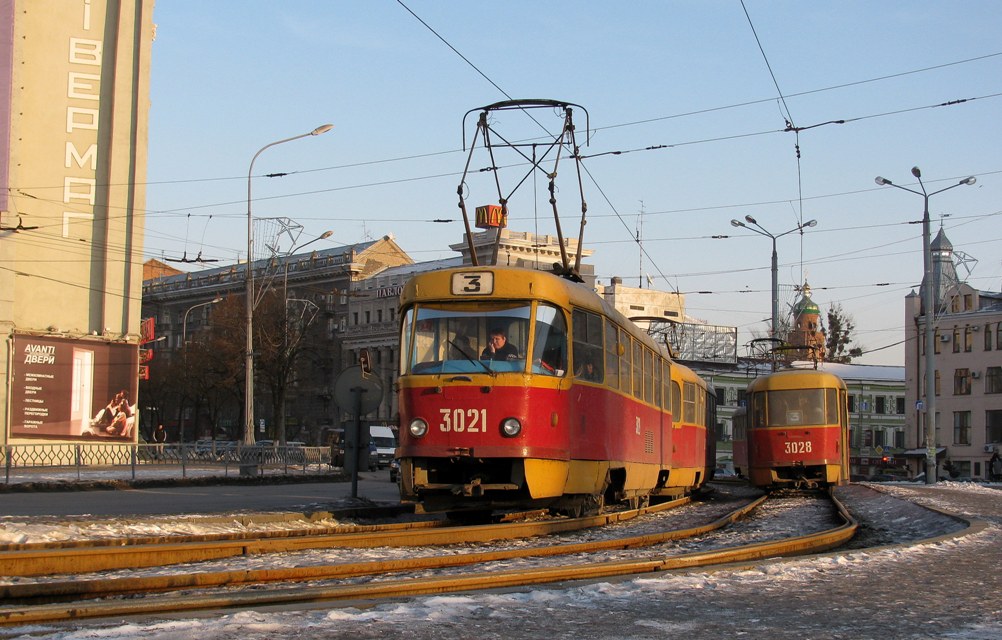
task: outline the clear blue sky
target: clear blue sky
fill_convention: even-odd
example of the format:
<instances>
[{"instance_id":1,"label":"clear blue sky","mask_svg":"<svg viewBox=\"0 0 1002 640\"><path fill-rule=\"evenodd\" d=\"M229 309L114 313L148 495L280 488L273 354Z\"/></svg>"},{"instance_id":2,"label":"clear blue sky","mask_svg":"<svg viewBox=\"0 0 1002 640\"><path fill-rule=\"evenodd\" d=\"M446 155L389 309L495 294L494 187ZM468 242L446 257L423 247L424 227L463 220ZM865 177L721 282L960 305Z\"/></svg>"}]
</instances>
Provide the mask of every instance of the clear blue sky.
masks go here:
<instances>
[{"instance_id":1,"label":"clear blue sky","mask_svg":"<svg viewBox=\"0 0 1002 640\"><path fill-rule=\"evenodd\" d=\"M749 0L604 2L590 1L331 0L298 2L159 0L153 13L157 29L152 62L146 256L160 259L201 256L229 264L245 257L247 176L252 156L265 145L333 122L334 131L270 148L254 164L254 217L290 217L304 227L302 241L333 230L316 248L349 244L390 234L417 261L452 256L447 246L463 238L456 190L467 156L462 150L464 113L508 97L557 99L579 104L591 114L584 189L589 208L585 239L601 282L618 275L634 287L649 274L656 288L686 292L688 314L715 324L738 326L742 343L769 330L771 241L729 223L750 214L776 235L816 218L817 227L778 239L781 306L790 301L791 287L806 277L823 312L836 302L855 319L857 342L869 351L862 363L902 364L904 340L904 297L922 278L921 228L922 197L873 183L877 174L916 190L910 167L920 165L929 192L977 175L978 185L958 187L930 199L934 235L941 221L956 249L977 260L968 280L975 288L1002 290L1002 3L991 1L803 2ZM510 225L515 230L554 232L544 183L534 198L530 183L511 206ZM571 163L561 165L559 199L565 236L577 236L579 212ZM518 140L540 135L538 128L522 117L497 123ZM488 184L470 180L468 205L494 203L497 196ZM552 130L560 120L543 111L538 117ZM575 112L581 142L585 125L582 111ZM286 178L258 177L288 171ZM786 132L787 119L801 132Z\"/></svg>"}]
</instances>

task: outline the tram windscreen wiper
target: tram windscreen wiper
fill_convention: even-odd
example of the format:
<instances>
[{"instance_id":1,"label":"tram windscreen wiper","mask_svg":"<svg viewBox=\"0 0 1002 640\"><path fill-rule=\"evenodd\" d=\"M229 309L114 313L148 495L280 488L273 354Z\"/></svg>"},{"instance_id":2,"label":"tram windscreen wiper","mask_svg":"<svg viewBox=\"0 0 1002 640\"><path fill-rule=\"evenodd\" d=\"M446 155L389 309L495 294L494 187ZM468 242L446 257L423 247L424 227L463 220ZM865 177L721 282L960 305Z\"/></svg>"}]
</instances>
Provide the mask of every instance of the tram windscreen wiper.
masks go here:
<instances>
[{"instance_id":1,"label":"tram windscreen wiper","mask_svg":"<svg viewBox=\"0 0 1002 640\"><path fill-rule=\"evenodd\" d=\"M471 363L475 363L484 369L490 376L496 376L496 372L489 367L481 360L473 358L464 348L464 347L458 344L453 340L449 338L448 343L452 346Z\"/></svg>"}]
</instances>

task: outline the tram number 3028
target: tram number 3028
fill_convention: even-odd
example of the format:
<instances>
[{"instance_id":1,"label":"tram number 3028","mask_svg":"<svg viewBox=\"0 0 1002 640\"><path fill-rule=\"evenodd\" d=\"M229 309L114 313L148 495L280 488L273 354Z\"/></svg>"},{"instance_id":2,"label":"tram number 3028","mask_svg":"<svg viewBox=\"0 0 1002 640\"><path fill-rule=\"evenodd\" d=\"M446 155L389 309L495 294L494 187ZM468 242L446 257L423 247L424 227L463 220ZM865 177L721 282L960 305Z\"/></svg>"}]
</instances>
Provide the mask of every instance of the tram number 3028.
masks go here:
<instances>
[{"instance_id":1,"label":"tram number 3028","mask_svg":"<svg viewBox=\"0 0 1002 640\"><path fill-rule=\"evenodd\" d=\"M788 441L784 443L784 453L789 454L795 454L812 453L812 441Z\"/></svg>"},{"instance_id":2,"label":"tram number 3028","mask_svg":"<svg viewBox=\"0 0 1002 640\"><path fill-rule=\"evenodd\" d=\"M487 409L448 409L440 408L441 420L438 429L443 432L466 433L487 433Z\"/></svg>"}]
</instances>

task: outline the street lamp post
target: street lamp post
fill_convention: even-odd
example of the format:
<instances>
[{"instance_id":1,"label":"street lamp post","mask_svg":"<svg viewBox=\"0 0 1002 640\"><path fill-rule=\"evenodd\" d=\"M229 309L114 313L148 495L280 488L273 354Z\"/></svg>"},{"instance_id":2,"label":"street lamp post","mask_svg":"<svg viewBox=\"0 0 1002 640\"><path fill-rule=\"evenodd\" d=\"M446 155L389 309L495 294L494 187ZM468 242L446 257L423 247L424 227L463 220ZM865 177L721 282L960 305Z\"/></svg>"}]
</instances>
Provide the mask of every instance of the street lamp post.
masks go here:
<instances>
[{"instance_id":1,"label":"street lamp post","mask_svg":"<svg viewBox=\"0 0 1002 640\"><path fill-rule=\"evenodd\" d=\"M776 244L777 239L795 231L801 231L805 228L817 226L817 220L813 219L805 223L799 224L794 228L782 233L774 235L759 224L756 219L747 214L744 220L758 228L751 227L736 219L731 220L732 226L741 227L770 238L772 242L771 269L772 280L771 285L772 304L771 315L771 337L776 338L779 332L778 321L778 258Z\"/></svg>"},{"instance_id":2,"label":"street lamp post","mask_svg":"<svg viewBox=\"0 0 1002 640\"><path fill-rule=\"evenodd\" d=\"M306 137L319 135L332 129L333 125L325 124L307 133L269 143L257 151L250 163L247 182L247 245L246 268L246 309L245 378L245 417L243 439L243 444L252 446L255 442L254 433L253 330L254 291L253 276L253 227L252 204L252 177L254 164L259 155L268 148L281 144Z\"/></svg>"},{"instance_id":3,"label":"street lamp post","mask_svg":"<svg viewBox=\"0 0 1002 640\"><path fill-rule=\"evenodd\" d=\"M925 287L923 299L925 310L925 352L926 398L923 405L926 415L926 484L935 484L937 480L936 465L936 440L935 339L934 329L936 296L934 289L930 231L929 197L958 186L975 184L976 178L972 176L965 178L957 183L931 193L927 192L921 179L921 170L917 166L912 168L911 173L919 182L921 192L895 184L879 175L875 179L876 184L883 186L887 185L919 195L924 199L922 225L924 276L923 280Z\"/></svg>"},{"instance_id":4,"label":"street lamp post","mask_svg":"<svg viewBox=\"0 0 1002 640\"><path fill-rule=\"evenodd\" d=\"M188 308L183 316L182 333L182 347L186 346L186 330L188 314L194 309L200 307L213 304L216 304L222 301L222 297L217 296L217 297L210 301L196 304Z\"/></svg>"}]
</instances>

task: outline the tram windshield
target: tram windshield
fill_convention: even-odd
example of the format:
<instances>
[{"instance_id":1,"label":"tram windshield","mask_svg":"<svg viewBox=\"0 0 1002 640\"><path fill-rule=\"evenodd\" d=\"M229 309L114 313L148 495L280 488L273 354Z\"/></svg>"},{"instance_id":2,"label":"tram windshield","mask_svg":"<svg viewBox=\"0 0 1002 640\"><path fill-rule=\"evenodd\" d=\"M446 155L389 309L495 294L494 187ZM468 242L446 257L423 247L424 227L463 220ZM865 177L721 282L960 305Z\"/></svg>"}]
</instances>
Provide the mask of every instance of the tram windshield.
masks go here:
<instances>
[{"instance_id":1,"label":"tram windshield","mask_svg":"<svg viewBox=\"0 0 1002 640\"><path fill-rule=\"evenodd\" d=\"M836 389L810 389L781 390L755 393L753 399L753 427L785 427L811 425L839 424Z\"/></svg>"},{"instance_id":2,"label":"tram windshield","mask_svg":"<svg viewBox=\"0 0 1002 640\"><path fill-rule=\"evenodd\" d=\"M561 376L566 373L567 331L563 312L549 304L503 303L481 303L475 306L423 304L411 308L404 312L401 341L401 372L405 374L436 374L522 372Z\"/></svg>"}]
</instances>

